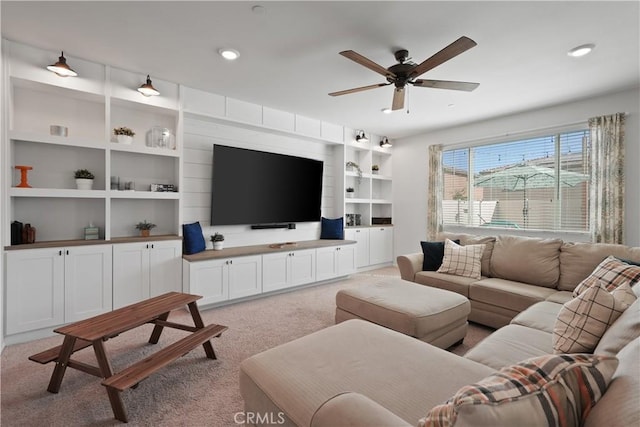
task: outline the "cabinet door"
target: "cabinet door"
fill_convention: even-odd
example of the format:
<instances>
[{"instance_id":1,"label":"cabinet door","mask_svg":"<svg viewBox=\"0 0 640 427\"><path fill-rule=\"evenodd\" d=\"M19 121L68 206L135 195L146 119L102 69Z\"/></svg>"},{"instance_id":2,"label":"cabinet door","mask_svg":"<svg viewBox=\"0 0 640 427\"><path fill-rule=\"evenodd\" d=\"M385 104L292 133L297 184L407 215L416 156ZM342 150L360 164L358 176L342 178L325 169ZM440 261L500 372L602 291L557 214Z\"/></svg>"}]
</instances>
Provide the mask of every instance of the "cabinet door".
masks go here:
<instances>
[{"instance_id":1,"label":"cabinet door","mask_svg":"<svg viewBox=\"0 0 640 427\"><path fill-rule=\"evenodd\" d=\"M150 242L150 249L149 254L150 260L149 265L150 297L157 296L171 291L182 292L182 242L173 240L171 241L164 241Z\"/></svg>"},{"instance_id":2,"label":"cabinet door","mask_svg":"<svg viewBox=\"0 0 640 427\"><path fill-rule=\"evenodd\" d=\"M19 250L6 252L6 331L8 335L16 333L58 325L64 323L64 257L62 248Z\"/></svg>"},{"instance_id":3,"label":"cabinet door","mask_svg":"<svg viewBox=\"0 0 640 427\"><path fill-rule=\"evenodd\" d=\"M356 241L356 267L360 268L368 266L370 262L369 257L370 257L369 242L369 229L367 228L357 229L349 229L345 230L345 239L350 240Z\"/></svg>"},{"instance_id":4,"label":"cabinet door","mask_svg":"<svg viewBox=\"0 0 640 427\"><path fill-rule=\"evenodd\" d=\"M355 271L356 259L356 245L345 245L337 248L337 270L336 275L339 276L349 275Z\"/></svg>"},{"instance_id":5,"label":"cabinet door","mask_svg":"<svg viewBox=\"0 0 640 427\"><path fill-rule=\"evenodd\" d=\"M85 246L69 247L64 250L65 290L65 322L73 322L110 311L112 307L112 245L98 245L94 246Z\"/></svg>"},{"instance_id":6,"label":"cabinet door","mask_svg":"<svg viewBox=\"0 0 640 427\"><path fill-rule=\"evenodd\" d=\"M248 256L235 258L228 260L229 278L229 298L232 299L258 294L262 292L262 256Z\"/></svg>"},{"instance_id":7,"label":"cabinet door","mask_svg":"<svg viewBox=\"0 0 640 427\"><path fill-rule=\"evenodd\" d=\"M392 262L393 260L393 229L390 227L377 227L370 229L370 265Z\"/></svg>"},{"instance_id":8,"label":"cabinet door","mask_svg":"<svg viewBox=\"0 0 640 427\"><path fill-rule=\"evenodd\" d=\"M267 254L262 256L262 273L263 291L266 292L281 289L288 287L291 281L290 274L290 260L289 262L291 252L279 252L277 253Z\"/></svg>"},{"instance_id":9,"label":"cabinet door","mask_svg":"<svg viewBox=\"0 0 640 427\"><path fill-rule=\"evenodd\" d=\"M113 308L116 309L149 298L150 293L149 286L149 243L126 243L113 245Z\"/></svg>"},{"instance_id":10,"label":"cabinet door","mask_svg":"<svg viewBox=\"0 0 640 427\"><path fill-rule=\"evenodd\" d=\"M205 260L207 261L189 262L185 262L183 267L185 270L185 290L192 294L200 295L204 298L198 301L198 305L206 305L225 301L229 299L228 274L228 260Z\"/></svg>"},{"instance_id":11,"label":"cabinet door","mask_svg":"<svg viewBox=\"0 0 640 427\"><path fill-rule=\"evenodd\" d=\"M290 275L290 286L295 286L313 282L315 279L316 268L315 264L316 258L316 251L312 249L308 250L303 250L293 251L289 257Z\"/></svg>"},{"instance_id":12,"label":"cabinet door","mask_svg":"<svg viewBox=\"0 0 640 427\"><path fill-rule=\"evenodd\" d=\"M336 247L327 247L325 248L318 248L316 251L316 281L324 280L336 277L337 273L337 264Z\"/></svg>"}]
</instances>

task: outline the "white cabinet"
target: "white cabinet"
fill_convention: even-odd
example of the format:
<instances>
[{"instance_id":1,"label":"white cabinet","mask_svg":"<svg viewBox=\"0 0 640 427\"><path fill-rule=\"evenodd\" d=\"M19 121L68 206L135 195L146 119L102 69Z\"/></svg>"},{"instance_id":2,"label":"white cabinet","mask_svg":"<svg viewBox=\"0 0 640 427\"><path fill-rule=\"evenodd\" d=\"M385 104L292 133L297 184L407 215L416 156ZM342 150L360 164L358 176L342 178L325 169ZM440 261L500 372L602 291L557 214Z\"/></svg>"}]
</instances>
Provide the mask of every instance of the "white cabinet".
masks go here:
<instances>
[{"instance_id":1,"label":"white cabinet","mask_svg":"<svg viewBox=\"0 0 640 427\"><path fill-rule=\"evenodd\" d=\"M200 306L217 303L232 299L255 295L262 292L262 256L250 256L221 259L213 259L195 262L184 262L183 282L187 288L185 292L204 296L199 302Z\"/></svg>"},{"instance_id":2,"label":"white cabinet","mask_svg":"<svg viewBox=\"0 0 640 427\"><path fill-rule=\"evenodd\" d=\"M356 259L356 249L355 245L344 245L340 246L335 246L316 249L316 281L325 280L350 274L355 271Z\"/></svg>"},{"instance_id":3,"label":"white cabinet","mask_svg":"<svg viewBox=\"0 0 640 427\"><path fill-rule=\"evenodd\" d=\"M112 266L111 245L82 246L19 250L6 252L6 311L7 315L6 334L11 334L50 327L92 316L111 310L111 276Z\"/></svg>"},{"instance_id":4,"label":"white cabinet","mask_svg":"<svg viewBox=\"0 0 640 427\"><path fill-rule=\"evenodd\" d=\"M307 250L299 250L288 252L281 252L270 254L262 255L262 270L263 292L272 291L309 283L315 281L315 269L316 251L312 249Z\"/></svg>"},{"instance_id":5,"label":"white cabinet","mask_svg":"<svg viewBox=\"0 0 640 427\"><path fill-rule=\"evenodd\" d=\"M370 265L392 262L393 260L393 227L372 227L369 231L369 241L370 245L369 258Z\"/></svg>"},{"instance_id":6,"label":"white cabinet","mask_svg":"<svg viewBox=\"0 0 640 427\"><path fill-rule=\"evenodd\" d=\"M117 244L113 245L113 308L119 308L170 291L182 291L181 256L181 241L175 240L167 240Z\"/></svg>"},{"instance_id":7,"label":"white cabinet","mask_svg":"<svg viewBox=\"0 0 640 427\"><path fill-rule=\"evenodd\" d=\"M356 241L356 267L359 268L369 266L369 228L359 228L355 229L351 228L347 228L345 231L345 240L352 240Z\"/></svg>"}]
</instances>

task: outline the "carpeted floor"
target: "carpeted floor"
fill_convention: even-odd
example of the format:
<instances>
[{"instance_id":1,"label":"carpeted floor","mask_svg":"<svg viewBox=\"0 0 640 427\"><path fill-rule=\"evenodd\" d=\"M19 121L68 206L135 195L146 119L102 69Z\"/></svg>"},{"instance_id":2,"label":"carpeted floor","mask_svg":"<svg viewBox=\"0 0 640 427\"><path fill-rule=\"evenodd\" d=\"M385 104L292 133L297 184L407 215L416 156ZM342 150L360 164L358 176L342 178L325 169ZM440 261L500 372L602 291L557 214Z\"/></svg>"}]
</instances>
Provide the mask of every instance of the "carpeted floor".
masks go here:
<instances>
[{"instance_id":1,"label":"carpeted floor","mask_svg":"<svg viewBox=\"0 0 640 427\"><path fill-rule=\"evenodd\" d=\"M239 365L244 358L334 324L335 294L339 289L362 286L387 277L399 275L396 268L390 267L357 274L346 280L203 311L205 324L216 323L229 326L229 330L212 342L219 360L206 359L201 346L141 383L137 389L121 393L132 426L210 426L214 427L235 426L234 414L244 409L238 387ZM61 336L6 347L1 356L0 397L0 425L5 426L99 426L121 425L113 417L105 389L98 379L72 369L68 369L58 395L46 391L53 365L40 365L28 360L28 356L62 343ZM115 371L156 351L158 347L170 343L184 335L183 331L165 330L159 344L155 346L146 343L152 327L145 325L106 342L106 347ZM490 329L477 325L471 325L464 343L450 350L457 354L462 354L490 333ZM93 351L89 348L75 354L75 358L95 365ZM170 320L189 320L187 310L171 314Z\"/></svg>"}]
</instances>

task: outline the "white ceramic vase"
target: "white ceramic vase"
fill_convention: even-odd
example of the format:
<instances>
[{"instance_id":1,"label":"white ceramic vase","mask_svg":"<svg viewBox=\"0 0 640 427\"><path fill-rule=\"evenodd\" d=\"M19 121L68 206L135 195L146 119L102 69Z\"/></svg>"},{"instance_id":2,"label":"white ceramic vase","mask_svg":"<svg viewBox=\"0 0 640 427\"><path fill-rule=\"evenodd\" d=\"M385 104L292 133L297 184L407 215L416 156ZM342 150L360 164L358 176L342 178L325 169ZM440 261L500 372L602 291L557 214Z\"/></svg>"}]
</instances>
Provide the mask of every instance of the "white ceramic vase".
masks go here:
<instances>
[{"instance_id":1,"label":"white ceramic vase","mask_svg":"<svg viewBox=\"0 0 640 427\"><path fill-rule=\"evenodd\" d=\"M92 188L93 183L93 179L82 179L78 178L74 181L76 181L77 189L80 190L91 190Z\"/></svg>"},{"instance_id":2,"label":"white ceramic vase","mask_svg":"<svg viewBox=\"0 0 640 427\"><path fill-rule=\"evenodd\" d=\"M224 241L216 241L214 242L213 243L213 249L216 250L222 250L224 246Z\"/></svg>"},{"instance_id":3,"label":"white ceramic vase","mask_svg":"<svg viewBox=\"0 0 640 427\"><path fill-rule=\"evenodd\" d=\"M131 145L133 141L133 137L132 136L124 135L116 135L117 142L126 145Z\"/></svg>"}]
</instances>

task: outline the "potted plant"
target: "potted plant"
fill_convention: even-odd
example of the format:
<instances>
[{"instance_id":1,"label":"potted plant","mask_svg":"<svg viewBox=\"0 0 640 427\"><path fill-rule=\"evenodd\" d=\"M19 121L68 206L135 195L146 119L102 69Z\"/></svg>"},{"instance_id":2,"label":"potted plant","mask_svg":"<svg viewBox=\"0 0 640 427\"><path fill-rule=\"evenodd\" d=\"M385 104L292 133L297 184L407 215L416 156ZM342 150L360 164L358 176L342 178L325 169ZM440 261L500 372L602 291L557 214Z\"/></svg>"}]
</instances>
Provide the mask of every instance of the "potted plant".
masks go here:
<instances>
[{"instance_id":1,"label":"potted plant","mask_svg":"<svg viewBox=\"0 0 640 427\"><path fill-rule=\"evenodd\" d=\"M362 177L362 172L358 164L352 161L348 161L347 163L346 161L346 169L347 171L351 171L355 169L357 172L358 177L358 181L359 183Z\"/></svg>"},{"instance_id":2,"label":"potted plant","mask_svg":"<svg viewBox=\"0 0 640 427\"><path fill-rule=\"evenodd\" d=\"M347 196L348 198L352 198L354 197L354 193L355 191L353 187L347 187L346 190Z\"/></svg>"},{"instance_id":3,"label":"potted plant","mask_svg":"<svg viewBox=\"0 0 640 427\"><path fill-rule=\"evenodd\" d=\"M127 127L118 127L113 130L115 136L118 142L124 144L128 145L132 144L135 133L133 130Z\"/></svg>"},{"instance_id":4,"label":"potted plant","mask_svg":"<svg viewBox=\"0 0 640 427\"><path fill-rule=\"evenodd\" d=\"M224 245L224 241L225 239L223 235L219 233L215 232L213 236L211 236L211 240L213 243L213 249L216 250L222 250Z\"/></svg>"},{"instance_id":5,"label":"potted plant","mask_svg":"<svg viewBox=\"0 0 640 427\"><path fill-rule=\"evenodd\" d=\"M375 164L373 165L372 166L372 173L374 174L378 174L379 172L379 165Z\"/></svg>"},{"instance_id":6,"label":"potted plant","mask_svg":"<svg viewBox=\"0 0 640 427\"><path fill-rule=\"evenodd\" d=\"M86 169L77 169L74 173L77 189L82 190L92 190L93 181L95 177L93 173Z\"/></svg>"},{"instance_id":7,"label":"potted plant","mask_svg":"<svg viewBox=\"0 0 640 427\"><path fill-rule=\"evenodd\" d=\"M136 229L140 230L140 235L143 237L148 237L150 234L150 230L156 226L155 224L151 223L146 220L143 221L136 224Z\"/></svg>"}]
</instances>

